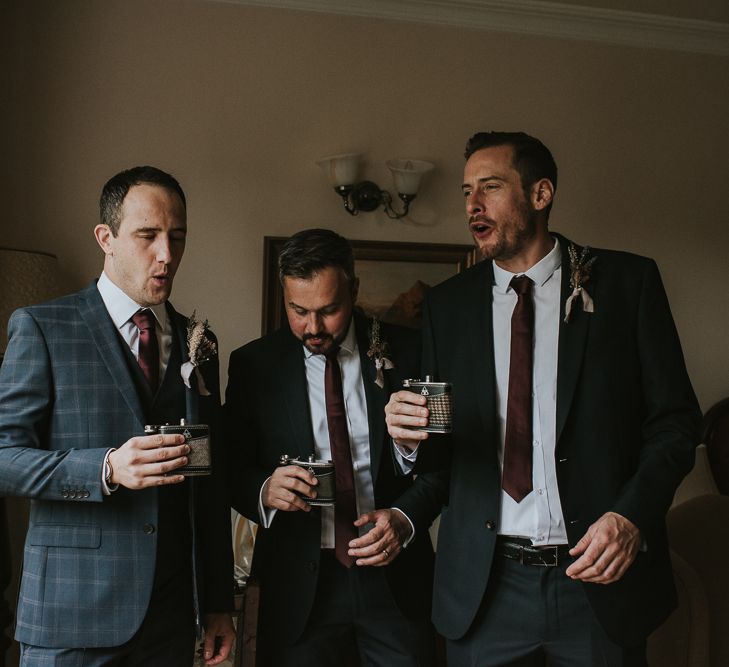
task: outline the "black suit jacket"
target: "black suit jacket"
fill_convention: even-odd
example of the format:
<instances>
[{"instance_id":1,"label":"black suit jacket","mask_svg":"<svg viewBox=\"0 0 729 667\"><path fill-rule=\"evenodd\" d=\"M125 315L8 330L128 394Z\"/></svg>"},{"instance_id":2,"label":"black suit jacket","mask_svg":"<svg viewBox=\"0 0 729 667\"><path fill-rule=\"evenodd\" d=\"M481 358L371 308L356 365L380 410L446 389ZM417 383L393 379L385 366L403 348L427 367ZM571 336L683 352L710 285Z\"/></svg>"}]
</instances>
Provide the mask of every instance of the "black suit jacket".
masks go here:
<instances>
[{"instance_id":1,"label":"black suit jacket","mask_svg":"<svg viewBox=\"0 0 729 667\"><path fill-rule=\"evenodd\" d=\"M586 593L600 622L613 641L626 645L637 643L659 625L676 604L664 520L678 484L693 464L701 415L687 375L678 337L657 267L652 260L627 253L596 249L589 251L596 259L585 287L595 303L591 314L576 303L569 323L563 322L565 302L570 293L569 241L559 236L562 252L562 290L559 332L556 422L556 456L559 493L570 544L574 545L601 514L612 510L630 519L640 530L647 546L621 580L611 585L585 584ZM434 589L434 620L437 630L450 639L460 638L468 631L486 591L498 528L500 492L499 433L493 349L492 300L493 264L487 260L432 289L425 300L423 372L454 383L454 430L450 437L432 437L421 448L416 469L425 470L447 465L450 470L450 501L441 518Z\"/></svg>"},{"instance_id":2,"label":"black suit jacket","mask_svg":"<svg viewBox=\"0 0 729 667\"><path fill-rule=\"evenodd\" d=\"M306 457L314 452L302 343L285 327L232 352L225 406L231 478L229 485L233 508L254 521L259 522L258 505L260 488L276 467L281 454ZM388 343L395 368L385 371L385 388L376 386L374 362L368 358L368 321L356 313L354 319L362 368L370 432L370 453L376 508L398 507L407 514L415 526L416 537L386 569L392 593L405 614L427 615L430 609L432 582L433 555L428 528L441 509L445 491L442 475L420 475L416 481L396 473L384 420L384 407L391 393L401 387L402 379L418 375L420 342L416 333L403 328L382 324L381 336ZM262 608L276 618L276 637L292 644L302 635L316 592L320 554L321 514L315 507L310 513L278 511L270 528L258 530L252 570L261 582L264 601Z\"/></svg>"}]
</instances>

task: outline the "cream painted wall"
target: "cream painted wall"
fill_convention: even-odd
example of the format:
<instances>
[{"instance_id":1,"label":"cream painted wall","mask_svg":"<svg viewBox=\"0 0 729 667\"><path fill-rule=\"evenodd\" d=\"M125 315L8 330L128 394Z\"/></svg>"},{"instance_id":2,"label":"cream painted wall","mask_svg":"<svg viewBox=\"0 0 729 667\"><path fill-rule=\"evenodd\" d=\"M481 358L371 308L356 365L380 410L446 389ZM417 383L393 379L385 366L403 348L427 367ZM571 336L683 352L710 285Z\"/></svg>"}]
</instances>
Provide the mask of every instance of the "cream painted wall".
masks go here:
<instances>
[{"instance_id":1,"label":"cream painted wall","mask_svg":"<svg viewBox=\"0 0 729 667\"><path fill-rule=\"evenodd\" d=\"M552 149L561 168L559 193L552 218L554 228L585 244L626 249L655 257L661 266L697 392L704 408L729 394L729 313L725 289L728 283L729 207L724 185L729 134L729 62L722 58L422 25L177 0L4 0L0 13L2 75L0 189L3 205L0 245L57 252L69 289L80 288L100 271L101 255L92 238L100 187L110 175L135 164L152 163L174 173L189 197L189 245L172 295L177 308L207 316L220 336L224 369L230 350L260 334L263 235L288 235L307 226L326 226L355 239L468 243L460 193L465 138L480 129L523 129L543 139ZM348 150L364 150L371 165L366 175L389 186L384 159L401 155L421 157L437 164L407 223L390 221L376 213L350 219L313 162L318 156Z\"/></svg>"}]
</instances>

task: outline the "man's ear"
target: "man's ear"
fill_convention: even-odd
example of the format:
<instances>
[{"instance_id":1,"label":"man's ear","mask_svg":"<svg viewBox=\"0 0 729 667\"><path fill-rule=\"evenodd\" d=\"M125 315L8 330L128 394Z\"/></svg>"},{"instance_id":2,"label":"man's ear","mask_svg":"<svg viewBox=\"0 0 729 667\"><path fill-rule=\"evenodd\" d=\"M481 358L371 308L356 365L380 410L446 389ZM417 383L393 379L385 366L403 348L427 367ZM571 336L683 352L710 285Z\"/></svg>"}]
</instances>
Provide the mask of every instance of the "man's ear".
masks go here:
<instances>
[{"instance_id":1,"label":"man's ear","mask_svg":"<svg viewBox=\"0 0 729 667\"><path fill-rule=\"evenodd\" d=\"M98 224L94 229L94 234L97 242L106 255L112 255L111 241L112 235L110 227L105 224Z\"/></svg>"},{"instance_id":2,"label":"man's ear","mask_svg":"<svg viewBox=\"0 0 729 667\"><path fill-rule=\"evenodd\" d=\"M531 202L534 209L539 211L545 209L552 203L554 195L554 187L551 181L544 177L533 184L531 190Z\"/></svg>"}]
</instances>

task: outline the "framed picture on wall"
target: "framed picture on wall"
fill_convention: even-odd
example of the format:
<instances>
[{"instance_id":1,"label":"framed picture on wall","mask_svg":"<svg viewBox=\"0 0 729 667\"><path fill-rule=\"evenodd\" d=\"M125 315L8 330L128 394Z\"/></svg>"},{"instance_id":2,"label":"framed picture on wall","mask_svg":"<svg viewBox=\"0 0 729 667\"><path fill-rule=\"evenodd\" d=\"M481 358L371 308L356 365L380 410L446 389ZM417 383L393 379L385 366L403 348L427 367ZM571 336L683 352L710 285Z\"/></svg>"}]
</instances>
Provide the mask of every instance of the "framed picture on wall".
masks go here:
<instances>
[{"instance_id":1,"label":"framed picture on wall","mask_svg":"<svg viewBox=\"0 0 729 667\"><path fill-rule=\"evenodd\" d=\"M478 261L478 250L470 245L371 241L351 240L356 263L355 269L360 281L357 305L369 315L375 315L384 321L417 328L420 324L422 300L428 288L471 266ZM269 333L280 327L286 320L283 294L278 275L278 258L286 238L282 237L264 237L264 260L262 334Z\"/></svg>"}]
</instances>

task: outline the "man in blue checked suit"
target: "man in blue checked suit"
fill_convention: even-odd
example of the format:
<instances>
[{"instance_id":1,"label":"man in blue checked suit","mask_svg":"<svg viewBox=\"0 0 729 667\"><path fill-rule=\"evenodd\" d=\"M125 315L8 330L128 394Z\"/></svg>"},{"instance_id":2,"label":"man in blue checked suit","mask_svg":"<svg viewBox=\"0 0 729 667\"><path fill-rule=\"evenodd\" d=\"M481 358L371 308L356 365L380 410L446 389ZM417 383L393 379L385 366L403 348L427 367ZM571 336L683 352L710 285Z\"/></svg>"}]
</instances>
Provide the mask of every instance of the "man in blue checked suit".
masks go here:
<instances>
[{"instance_id":1,"label":"man in blue checked suit","mask_svg":"<svg viewBox=\"0 0 729 667\"><path fill-rule=\"evenodd\" d=\"M205 627L205 663L215 665L227 658L234 635L230 618L232 561L229 513L216 471L221 463L213 449L213 476L192 478L179 474L190 450L182 435L144 435L144 424L209 423L214 447L219 409L218 357L210 358L185 380L180 370L188 359L187 321L167 301L186 242L186 196L174 178L154 167L137 167L114 176L104 187L101 197L101 221L93 232L105 256L102 277L78 293L14 312L9 324L9 342L0 375L0 496L14 495L32 498L17 616L16 638L21 644L21 666L185 666L193 663L196 628Z\"/></svg>"}]
</instances>

